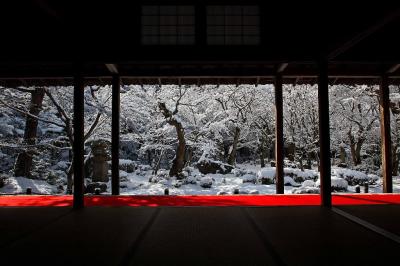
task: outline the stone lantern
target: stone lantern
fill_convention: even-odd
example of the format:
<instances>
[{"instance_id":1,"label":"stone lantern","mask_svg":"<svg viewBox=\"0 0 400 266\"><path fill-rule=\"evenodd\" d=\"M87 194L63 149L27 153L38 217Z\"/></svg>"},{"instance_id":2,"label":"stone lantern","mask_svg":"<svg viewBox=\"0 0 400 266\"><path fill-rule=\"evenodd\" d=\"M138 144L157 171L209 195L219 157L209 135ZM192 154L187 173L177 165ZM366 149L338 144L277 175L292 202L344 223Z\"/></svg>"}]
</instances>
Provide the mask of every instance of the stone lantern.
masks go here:
<instances>
[{"instance_id":1,"label":"stone lantern","mask_svg":"<svg viewBox=\"0 0 400 266\"><path fill-rule=\"evenodd\" d=\"M109 167L107 161L109 156L107 151L109 147L109 142L106 140L98 139L100 140L96 140L91 143L92 156L92 165L93 169L92 174L92 182L108 182L109 180L108 173L108 169Z\"/></svg>"}]
</instances>

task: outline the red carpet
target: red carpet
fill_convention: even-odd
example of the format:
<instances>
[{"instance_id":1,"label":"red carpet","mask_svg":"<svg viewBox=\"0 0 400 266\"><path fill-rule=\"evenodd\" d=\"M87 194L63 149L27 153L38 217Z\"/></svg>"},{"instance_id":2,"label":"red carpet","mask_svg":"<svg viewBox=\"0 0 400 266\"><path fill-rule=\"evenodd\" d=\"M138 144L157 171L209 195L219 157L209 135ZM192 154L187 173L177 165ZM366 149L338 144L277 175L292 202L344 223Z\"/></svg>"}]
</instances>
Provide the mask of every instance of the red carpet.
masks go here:
<instances>
[{"instance_id":1,"label":"red carpet","mask_svg":"<svg viewBox=\"0 0 400 266\"><path fill-rule=\"evenodd\" d=\"M223 196L85 196L85 205L88 206L178 206L315 206L320 204L320 195L233 195L227 196ZM72 196L0 196L0 206L4 207L31 206L72 206ZM400 194L334 194L332 200L334 205L365 205L388 204L400 204Z\"/></svg>"}]
</instances>

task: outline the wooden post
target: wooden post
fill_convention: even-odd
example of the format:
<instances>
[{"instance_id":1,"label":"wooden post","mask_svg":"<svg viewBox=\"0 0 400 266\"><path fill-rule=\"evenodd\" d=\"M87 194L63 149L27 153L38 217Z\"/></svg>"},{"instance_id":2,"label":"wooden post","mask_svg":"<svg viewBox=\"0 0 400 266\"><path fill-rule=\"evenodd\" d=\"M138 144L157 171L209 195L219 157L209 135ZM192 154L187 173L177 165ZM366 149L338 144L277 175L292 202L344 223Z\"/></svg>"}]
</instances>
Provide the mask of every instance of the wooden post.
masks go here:
<instances>
[{"instance_id":1,"label":"wooden post","mask_svg":"<svg viewBox=\"0 0 400 266\"><path fill-rule=\"evenodd\" d=\"M393 193L392 182L392 164L391 141L390 113L389 104L390 103L389 96L389 89L387 76L383 75L381 78L380 91L380 114L381 140L381 147L383 183L383 193Z\"/></svg>"},{"instance_id":2,"label":"wooden post","mask_svg":"<svg viewBox=\"0 0 400 266\"><path fill-rule=\"evenodd\" d=\"M319 133L320 155L320 185L321 201L321 205L325 207L331 207L331 172L330 149L330 135L329 112L329 102L328 79L327 62L320 62L319 65L318 88L318 100L319 122Z\"/></svg>"},{"instance_id":3,"label":"wooden post","mask_svg":"<svg viewBox=\"0 0 400 266\"><path fill-rule=\"evenodd\" d=\"M283 107L282 84L282 76L279 72L275 77L275 137L275 155L276 177L276 194L284 194L284 174L283 170L284 156L284 152L283 129Z\"/></svg>"},{"instance_id":4,"label":"wooden post","mask_svg":"<svg viewBox=\"0 0 400 266\"><path fill-rule=\"evenodd\" d=\"M84 79L81 72L81 68L77 66L77 72L74 77L74 121L73 119L74 127L73 157L74 171L74 180L73 205L74 209L79 209L84 207Z\"/></svg>"},{"instance_id":5,"label":"wooden post","mask_svg":"<svg viewBox=\"0 0 400 266\"><path fill-rule=\"evenodd\" d=\"M111 184L112 190L112 195L120 195L120 188L119 165L119 151L120 129L120 79L119 75L114 75L112 78L112 146L111 150L112 156L112 180Z\"/></svg>"}]
</instances>

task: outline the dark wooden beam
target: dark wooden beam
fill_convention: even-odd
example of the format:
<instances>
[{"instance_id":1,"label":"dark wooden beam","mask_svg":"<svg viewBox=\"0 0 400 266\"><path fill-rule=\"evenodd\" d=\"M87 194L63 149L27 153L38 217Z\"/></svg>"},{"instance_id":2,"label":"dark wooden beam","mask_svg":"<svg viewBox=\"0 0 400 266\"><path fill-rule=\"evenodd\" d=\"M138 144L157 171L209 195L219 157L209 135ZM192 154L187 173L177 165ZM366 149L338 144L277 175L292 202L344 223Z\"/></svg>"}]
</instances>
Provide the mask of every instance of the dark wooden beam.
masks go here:
<instances>
[{"instance_id":1,"label":"dark wooden beam","mask_svg":"<svg viewBox=\"0 0 400 266\"><path fill-rule=\"evenodd\" d=\"M383 75L381 78L380 91L380 115L381 137L382 138L381 143L382 169L383 181L383 193L393 193L392 180L392 164L391 141L390 111L389 106L390 102L389 97L389 89L387 76Z\"/></svg>"},{"instance_id":2,"label":"dark wooden beam","mask_svg":"<svg viewBox=\"0 0 400 266\"><path fill-rule=\"evenodd\" d=\"M277 71L279 73L283 72L287 67L289 64L287 63L283 63L279 65Z\"/></svg>"},{"instance_id":3,"label":"dark wooden beam","mask_svg":"<svg viewBox=\"0 0 400 266\"><path fill-rule=\"evenodd\" d=\"M375 24L371 26L363 31L362 31L346 42L341 45L331 52L328 56L328 60L332 60L336 58L340 55L351 49L353 47L365 39L396 19L400 16L400 8L396 9L391 13L382 18L382 19Z\"/></svg>"},{"instance_id":4,"label":"dark wooden beam","mask_svg":"<svg viewBox=\"0 0 400 266\"><path fill-rule=\"evenodd\" d=\"M112 195L119 195L120 191L119 163L119 151L120 129L120 78L118 75L114 75L112 79L112 147L111 151L112 155L112 180L111 184L112 190Z\"/></svg>"},{"instance_id":5,"label":"dark wooden beam","mask_svg":"<svg viewBox=\"0 0 400 266\"><path fill-rule=\"evenodd\" d=\"M320 155L320 182L321 204L322 206L329 207L331 206L331 171L330 140L329 107L328 80L327 65L327 61L319 62L318 92L318 101L319 123L319 133Z\"/></svg>"},{"instance_id":6,"label":"dark wooden beam","mask_svg":"<svg viewBox=\"0 0 400 266\"><path fill-rule=\"evenodd\" d=\"M115 74L114 75L119 73L118 70L117 66L114 64L105 64L108 70L111 74Z\"/></svg>"},{"instance_id":7,"label":"dark wooden beam","mask_svg":"<svg viewBox=\"0 0 400 266\"><path fill-rule=\"evenodd\" d=\"M388 69L387 73L390 74L394 73L395 72L399 69L400 69L400 64L396 64L392 66Z\"/></svg>"},{"instance_id":8,"label":"dark wooden beam","mask_svg":"<svg viewBox=\"0 0 400 266\"><path fill-rule=\"evenodd\" d=\"M84 207L84 79L80 71L82 66L77 66L76 74L74 78L74 117L73 121L74 125L73 159L74 175L74 180L73 205L74 209L79 209Z\"/></svg>"},{"instance_id":9,"label":"dark wooden beam","mask_svg":"<svg viewBox=\"0 0 400 266\"><path fill-rule=\"evenodd\" d=\"M282 75L278 72L275 78L275 152L276 174L276 194L284 194L284 175L283 168L284 158L283 123L283 107L282 84Z\"/></svg>"}]
</instances>

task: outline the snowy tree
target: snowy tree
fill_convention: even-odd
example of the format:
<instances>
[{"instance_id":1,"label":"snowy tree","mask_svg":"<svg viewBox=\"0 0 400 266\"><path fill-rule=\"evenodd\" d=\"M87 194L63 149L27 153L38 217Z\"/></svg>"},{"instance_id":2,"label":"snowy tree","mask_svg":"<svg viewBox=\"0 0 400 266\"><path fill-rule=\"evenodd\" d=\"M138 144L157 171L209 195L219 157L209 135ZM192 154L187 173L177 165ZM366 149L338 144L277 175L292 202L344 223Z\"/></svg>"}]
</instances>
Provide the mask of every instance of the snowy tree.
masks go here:
<instances>
[{"instance_id":1,"label":"snowy tree","mask_svg":"<svg viewBox=\"0 0 400 266\"><path fill-rule=\"evenodd\" d=\"M293 85L286 85L283 89L284 113L284 126L285 138L288 146L292 145L293 153L297 158L290 158L294 160L297 159L302 169L303 169L303 161L307 160L307 168L311 168L311 162L314 157L318 162L318 150L319 144L318 125L317 86L303 85L291 86Z\"/></svg>"},{"instance_id":2,"label":"snowy tree","mask_svg":"<svg viewBox=\"0 0 400 266\"><path fill-rule=\"evenodd\" d=\"M361 153L366 143L368 148L379 144L376 140L379 135L379 104L377 96L377 88L369 86L358 86L354 87L350 86L336 86L331 88L331 96L334 100L331 105L331 124L335 130L334 137L341 142L346 143L350 149L353 166L361 165L362 159Z\"/></svg>"},{"instance_id":3,"label":"snowy tree","mask_svg":"<svg viewBox=\"0 0 400 266\"><path fill-rule=\"evenodd\" d=\"M391 89L390 98L391 123L392 151L392 172L393 176L397 176L399 171L400 151L400 86L391 86L390 91Z\"/></svg>"},{"instance_id":4,"label":"snowy tree","mask_svg":"<svg viewBox=\"0 0 400 266\"><path fill-rule=\"evenodd\" d=\"M256 134L254 137L256 138L260 155L260 161L261 167L265 167L265 160L268 156L274 142L275 136L275 131L274 133L275 125L274 102L274 90L272 86L260 86L258 89L253 111L252 127L256 128Z\"/></svg>"}]
</instances>

